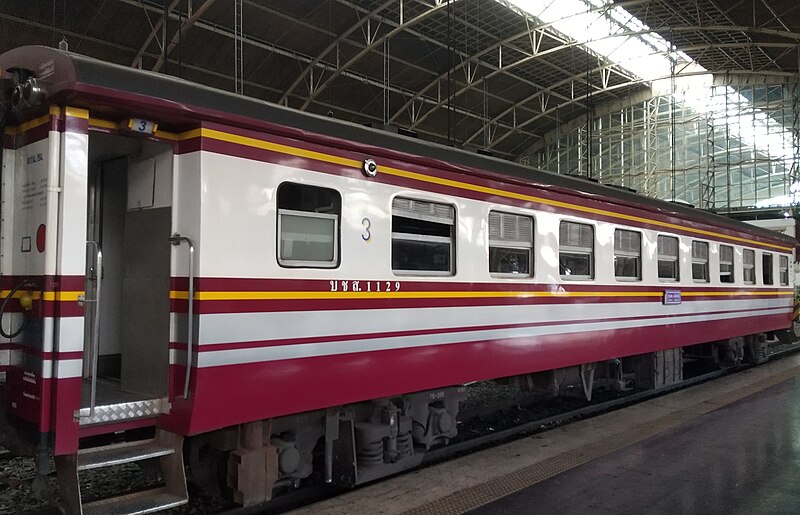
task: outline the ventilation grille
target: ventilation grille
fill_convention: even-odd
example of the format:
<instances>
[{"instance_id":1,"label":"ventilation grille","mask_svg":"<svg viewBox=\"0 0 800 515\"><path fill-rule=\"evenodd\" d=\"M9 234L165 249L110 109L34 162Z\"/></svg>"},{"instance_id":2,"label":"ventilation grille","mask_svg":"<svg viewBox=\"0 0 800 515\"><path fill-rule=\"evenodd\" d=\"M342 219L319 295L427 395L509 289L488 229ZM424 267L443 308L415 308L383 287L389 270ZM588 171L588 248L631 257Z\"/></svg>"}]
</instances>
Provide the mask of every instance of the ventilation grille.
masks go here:
<instances>
[{"instance_id":1,"label":"ventilation grille","mask_svg":"<svg viewBox=\"0 0 800 515\"><path fill-rule=\"evenodd\" d=\"M694 241L692 244L692 258L695 259L706 261L708 260L708 254L709 252L708 247L708 243L704 242L700 242Z\"/></svg>"},{"instance_id":2,"label":"ventilation grille","mask_svg":"<svg viewBox=\"0 0 800 515\"><path fill-rule=\"evenodd\" d=\"M678 248L679 246L677 238L666 236L658 236L658 253L659 257L668 257L677 258L678 254Z\"/></svg>"},{"instance_id":3,"label":"ventilation grille","mask_svg":"<svg viewBox=\"0 0 800 515\"><path fill-rule=\"evenodd\" d=\"M394 215L404 217L438 222L453 225L454 221L454 208L449 205L410 199L400 197L396 197L393 201L392 207Z\"/></svg>"},{"instance_id":4,"label":"ventilation grille","mask_svg":"<svg viewBox=\"0 0 800 515\"><path fill-rule=\"evenodd\" d=\"M522 243L532 245L533 239L533 220L529 217L497 212L489 212L489 236L491 242L507 242Z\"/></svg>"},{"instance_id":5,"label":"ventilation grille","mask_svg":"<svg viewBox=\"0 0 800 515\"><path fill-rule=\"evenodd\" d=\"M615 231L614 246L615 251L639 254L641 247L641 236L638 232L619 229Z\"/></svg>"},{"instance_id":6,"label":"ventilation grille","mask_svg":"<svg viewBox=\"0 0 800 515\"><path fill-rule=\"evenodd\" d=\"M593 227L588 225L562 221L560 225L560 246L578 247L591 250L593 247Z\"/></svg>"}]
</instances>

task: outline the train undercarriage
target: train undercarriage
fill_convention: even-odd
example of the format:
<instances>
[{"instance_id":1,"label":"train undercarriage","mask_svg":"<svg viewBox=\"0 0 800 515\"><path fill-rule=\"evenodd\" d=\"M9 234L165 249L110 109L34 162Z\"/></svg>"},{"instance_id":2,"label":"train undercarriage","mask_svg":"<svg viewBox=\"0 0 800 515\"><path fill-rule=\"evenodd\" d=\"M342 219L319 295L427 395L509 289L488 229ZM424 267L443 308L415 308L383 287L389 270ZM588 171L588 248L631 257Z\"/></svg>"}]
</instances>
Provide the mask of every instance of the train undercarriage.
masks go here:
<instances>
[{"instance_id":1,"label":"train undercarriage","mask_svg":"<svg viewBox=\"0 0 800 515\"><path fill-rule=\"evenodd\" d=\"M310 479L347 487L363 484L419 465L428 450L445 445L458 435L457 419L469 385L433 390L245 424L189 438L185 446L190 481L198 482L202 490L228 497L238 504L247 506L265 502L284 491L297 488ZM747 364L758 364L767 360L770 345L792 341L793 334L764 333L605 361L499 379L495 382L547 397L581 396L590 402L594 393L600 391L625 392L662 389L674 386L701 372Z\"/></svg>"},{"instance_id":2,"label":"train undercarriage","mask_svg":"<svg viewBox=\"0 0 800 515\"><path fill-rule=\"evenodd\" d=\"M183 439L183 452L187 479L205 496L245 506L257 505L308 484L324 482L344 487L356 486L418 466L429 450L445 446L459 435L458 417L470 385L438 389L243 424ZM626 392L662 389L675 386L694 375L715 369L725 369L744 364L758 364L768 360L769 347L794 341L795 335L787 331L782 333L762 333L674 349L499 379L492 383L535 394L539 398L581 397L588 403L597 392ZM15 454L37 456L37 447L13 430L1 413L4 429L0 435L0 444ZM40 463L35 493L51 500L56 496L46 491L44 477L50 472L44 459Z\"/></svg>"}]
</instances>

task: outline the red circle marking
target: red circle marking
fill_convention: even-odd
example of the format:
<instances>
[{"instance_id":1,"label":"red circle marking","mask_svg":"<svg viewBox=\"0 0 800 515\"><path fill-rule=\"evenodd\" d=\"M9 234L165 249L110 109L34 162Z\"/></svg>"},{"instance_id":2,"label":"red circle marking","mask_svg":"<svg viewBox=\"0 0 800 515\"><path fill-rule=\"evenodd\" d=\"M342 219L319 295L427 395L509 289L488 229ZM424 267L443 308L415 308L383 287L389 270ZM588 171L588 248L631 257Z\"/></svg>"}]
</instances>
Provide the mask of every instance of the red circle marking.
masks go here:
<instances>
[{"instance_id":1,"label":"red circle marking","mask_svg":"<svg viewBox=\"0 0 800 515\"><path fill-rule=\"evenodd\" d=\"M45 242L46 228L45 224L40 224L37 230L36 237L36 244L38 252L40 253L44 252L45 248Z\"/></svg>"}]
</instances>

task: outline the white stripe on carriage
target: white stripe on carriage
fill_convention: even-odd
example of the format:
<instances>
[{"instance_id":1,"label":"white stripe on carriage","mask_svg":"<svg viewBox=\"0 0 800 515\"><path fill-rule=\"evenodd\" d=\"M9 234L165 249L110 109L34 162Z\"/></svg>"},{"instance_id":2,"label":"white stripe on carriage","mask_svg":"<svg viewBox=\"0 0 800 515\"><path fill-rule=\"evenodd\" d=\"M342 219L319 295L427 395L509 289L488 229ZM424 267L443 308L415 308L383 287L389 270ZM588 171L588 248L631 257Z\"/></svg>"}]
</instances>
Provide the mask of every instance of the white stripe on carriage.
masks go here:
<instances>
[{"instance_id":1,"label":"white stripe on carriage","mask_svg":"<svg viewBox=\"0 0 800 515\"><path fill-rule=\"evenodd\" d=\"M83 363L83 359L68 359L66 360L58 360L56 363L56 377L59 379L73 378L82 377ZM49 360L45 362L52 363Z\"/></svg>"},{"instance_id":2,"label":"white stripe on carriage","mask_svg":"<svg viewBox=\"0 0 800 515\"><path fill-rule=\"evenodd\" d=\"M209 367L271 361L397 349L407 349L431 346L474 342L497 339L527 338L552 335L601 331L694 322L701 322L711 320L732 320L745 317L788 314L792 312L791 308L781 307L751 311L714 314L695 314L683 316L579 323L471 331L467 330L451 333L399 336L313 343L200 352L195 354L197 367ZM174 364L185 364L185 351L173 350L170 354L170 362Z\"/></svg>"},{"instance_id":3,"label":"white stripe on carriage","mask_svg":"<svg viewBox=\"0 0 800 515\"><path fill-rule=\"evenodd\" d=\"M78 352L83 351L84 339L84 317L63 317L58 319L58 352Z\"/></svg>"},{"instance_id":4,"label":"white stripe on carriage","mask_svg":"<svg viewBox=\"0 0 800 515\"><path fill-rule=\"evenodd\" d=\"M655 302L548 304L496 306L439 307L409 309L405 308L257 313L204 314L199 317L198 330L198 342L202 345L234 343L246 341L278 340L314 337L335 337L335 335L380 333L406 331L410 326L416 330L465 329L464 320L474 327L551 322L563 322L617 318L632 314L641 317L699 314L712 312L789 307L792 300L784 298L749 299L688 301L684 300L683 304L666 306ZM185 341L180 338L171 341Z\"/></svg>"}]
</instances>

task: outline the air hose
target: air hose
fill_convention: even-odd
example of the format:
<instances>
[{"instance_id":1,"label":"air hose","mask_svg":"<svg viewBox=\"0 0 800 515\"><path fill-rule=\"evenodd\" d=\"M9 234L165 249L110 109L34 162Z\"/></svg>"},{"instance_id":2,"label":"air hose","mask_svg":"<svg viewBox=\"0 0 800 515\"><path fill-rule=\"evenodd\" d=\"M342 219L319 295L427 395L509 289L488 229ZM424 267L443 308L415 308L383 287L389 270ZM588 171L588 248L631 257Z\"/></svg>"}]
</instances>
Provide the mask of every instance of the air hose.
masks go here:
<instances>
[{"instance_id":1,"label":"air hose","mask_svg":"<svg viewBox=\"0 0 800 515\"><path fill-rule=\"evenodd\" d=\"M25 302L20 298L20 303L24 311L23 313L24 317L21 326L15 331L8 333L3 329L2 320L6 310L9 300L21 289L25 287L32 288L38 288L38 284L32 281L25 280L20 283L11 289L0 305L0 335L5 338L12 339L20 335L27 325L29 317L28 317L27 312L30 308L29 299Z\"/></svg>"}]
</instances>

